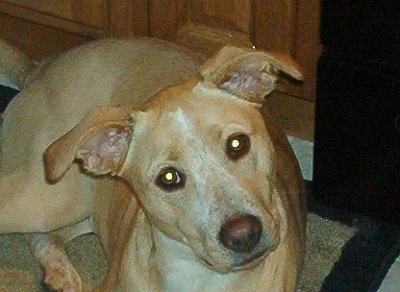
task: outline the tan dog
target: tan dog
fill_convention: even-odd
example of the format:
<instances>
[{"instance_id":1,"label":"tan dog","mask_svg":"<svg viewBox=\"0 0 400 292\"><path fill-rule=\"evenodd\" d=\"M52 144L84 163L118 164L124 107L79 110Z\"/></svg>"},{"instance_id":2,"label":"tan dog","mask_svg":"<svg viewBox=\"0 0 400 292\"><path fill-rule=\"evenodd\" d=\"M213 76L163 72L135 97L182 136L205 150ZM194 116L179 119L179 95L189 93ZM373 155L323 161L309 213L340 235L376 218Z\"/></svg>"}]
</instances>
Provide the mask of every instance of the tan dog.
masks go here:
<instances>
[{"instance_id":1,"label":"tan dog","mask_svg":"<svg viewBox=\"0 0 400 292\"><path fill-rule=\"evenodd\" d=\"M5 112L1 131L0 200L0 232L30 232L35 256L41 261L46 273L46 280L53 288L65 291L78 291L82 289L79 276L54 238L66 240L83 233L95 232L100 238L109 260L109 271L95 291L294 291L303 264L305 231L305 208L302 193L302 181L297 162L285 137L261 105L263 98L273 90L279 71L301 80L301 74L295 62L283 55L226 47L199 68L200 61L192 54L169 43L148 39L130 40L101 40L76 48L45 62L31 72L21 93L17 95ZM8 73L11 79L20 84L27 72L13 71L7 57L1 56L0 71ZM85 175L74 160L81 161L81 168L93 176Z\"/></svg>"}]
</instances>

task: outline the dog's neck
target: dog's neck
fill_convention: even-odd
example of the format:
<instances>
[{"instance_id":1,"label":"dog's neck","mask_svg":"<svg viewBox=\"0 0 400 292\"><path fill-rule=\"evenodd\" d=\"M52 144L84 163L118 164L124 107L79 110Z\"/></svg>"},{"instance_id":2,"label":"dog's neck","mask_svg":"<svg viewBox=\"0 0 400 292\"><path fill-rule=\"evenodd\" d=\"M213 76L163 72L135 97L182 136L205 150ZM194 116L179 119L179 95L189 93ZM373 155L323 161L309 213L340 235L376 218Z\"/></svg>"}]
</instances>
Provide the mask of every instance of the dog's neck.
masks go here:
<instances>
[{"instance_id":1,"label":"dog's neck","mask_svg":"<svg viewBox=\"0 0 400 292\"><path fill-rule=\"evenodd\" d=\"M151 262L155 265L153 271L157 271L160 278L160 283L163 287L162 291L225 291L229 282L231 285L234 274L220 274L206 267L197 261L191 249L187 246L167 236L158 229L153 227L154 243L154 251Z\"/></svg>"}]
</instances>

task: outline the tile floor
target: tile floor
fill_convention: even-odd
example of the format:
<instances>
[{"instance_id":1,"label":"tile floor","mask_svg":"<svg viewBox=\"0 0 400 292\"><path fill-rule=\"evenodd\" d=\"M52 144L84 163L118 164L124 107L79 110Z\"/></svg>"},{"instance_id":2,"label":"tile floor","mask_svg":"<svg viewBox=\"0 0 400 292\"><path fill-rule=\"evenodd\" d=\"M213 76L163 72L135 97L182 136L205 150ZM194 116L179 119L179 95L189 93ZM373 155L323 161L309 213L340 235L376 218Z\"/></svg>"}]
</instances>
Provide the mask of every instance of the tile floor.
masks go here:
<instances>
[{"instance_id":1,"label":"tile floor","mask_svg":"<svg viewBox=\"0 0 400 292\"><path fill-rule=\"evenodd\" d=\"M396 292L400 291L400 257L399 252L400 254L400 238L399 238L395 247L394 248L396 252L399 256L397 258L394 262L384 279L378 291L381 292Z\"/></svg>"}]
</instances>

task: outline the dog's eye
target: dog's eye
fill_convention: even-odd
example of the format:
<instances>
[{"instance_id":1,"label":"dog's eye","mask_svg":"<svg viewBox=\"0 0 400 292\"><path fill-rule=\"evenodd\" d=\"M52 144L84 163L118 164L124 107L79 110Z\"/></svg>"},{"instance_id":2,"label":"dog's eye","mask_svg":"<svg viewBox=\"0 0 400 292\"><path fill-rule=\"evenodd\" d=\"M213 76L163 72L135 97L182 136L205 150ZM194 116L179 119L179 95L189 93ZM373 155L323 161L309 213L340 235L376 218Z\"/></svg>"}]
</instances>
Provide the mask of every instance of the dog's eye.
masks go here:
<instances>
[{"instance_id":1,"label":"dog's eye","mask_svg":"<svg viewBox=\"0 0 400 292\"><path fill-rule=\"evenodd\" d=\"M172 167L168 167L164 169L158 174L158 175L156 179L156 184L161 188L166 191L172 191L183 186L184 186L185 180L185 175L180 172L174 168Z\"/></svg>"},{"instance_id":2,"label":"dog's eye","mask_svg":"<svg viewBox=\"0 0 400 292\"><path fill-rule=\"evenodd\" d=\"M226 145L226 152L229 158L233 159L231 160L236 160L242 157L248 153L250 149L250 137L247 135L240 133L239 133L231 135L227 140Z\"/></svg>"}]
</instances>

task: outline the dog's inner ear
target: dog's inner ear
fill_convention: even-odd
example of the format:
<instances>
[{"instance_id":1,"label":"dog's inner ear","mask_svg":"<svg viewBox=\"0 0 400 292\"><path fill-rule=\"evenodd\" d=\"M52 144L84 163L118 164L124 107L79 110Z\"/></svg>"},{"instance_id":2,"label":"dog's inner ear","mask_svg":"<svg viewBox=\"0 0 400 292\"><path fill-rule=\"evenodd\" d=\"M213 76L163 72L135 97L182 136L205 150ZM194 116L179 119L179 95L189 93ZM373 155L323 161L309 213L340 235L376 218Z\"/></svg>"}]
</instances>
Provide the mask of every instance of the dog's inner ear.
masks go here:
<instances>
[{"instance_id":1,"label":"dog's inner ear","mask_svg":"<svg viewBox=\"0 0 400 292\"><path fill-rule=\"evenodd\" d=\"M119 126L112 126L98 130L84 138L82 140L77 151L76 158L82 161L82 167L89 172L97 175L110 173L113 175L121 168L127 154L131 138L131 132L130 128Z\"/></svg>"},{"instance_id":2,"label":"dog's inner ear","mask_svg":"<svg viewBox=\"0 0 400 292\"><path fill-rule=\"evenodd\" d=\"M268 68L268 73L264 72L263 70L255 67L250 64L247 66L242 68L238 68L224 77L225 78L218 82L217 83L218 88L222 89L234 95L238 96L243 99L254 102L255 101L262 101L264 97L274 89L276 80L275 73L271 73ZM264 65L267 66L268 64Z\"/></svg>"},{"instance_id":3,"label":"dog's inner ear","mask_svg":"<svg viewBox=\"0 0 400 292\"><path fill-rule=\"evenodd\" d=\"M204 79L206 85L217 87L230 93L240 98L253 102L262 102L265 96L269 94L275 87L276 81L279 71L297 80L302 80L303 78L300 67L290 56L280 53L263 52L245 48L238 48L227 46L220 50L217 54L203 65L201 69L201 73Z\"/></svg>"},{"instance_id":4,"label":"dog's inner ear","mask_svg":"<svg viewBox=\"0 0 400 292\"><path fill-rule=\"evenodd\" d=\"M65 174L75 159L81 160L83 169L95 175L108 174L117 174L122 167L128 151L132 136L134 121L130 109L117 107L103 106L94 109L75 127L48 146L44 154L44 159L46 175L49 182L56 182Z\"/></svg>"}]
</instances>

